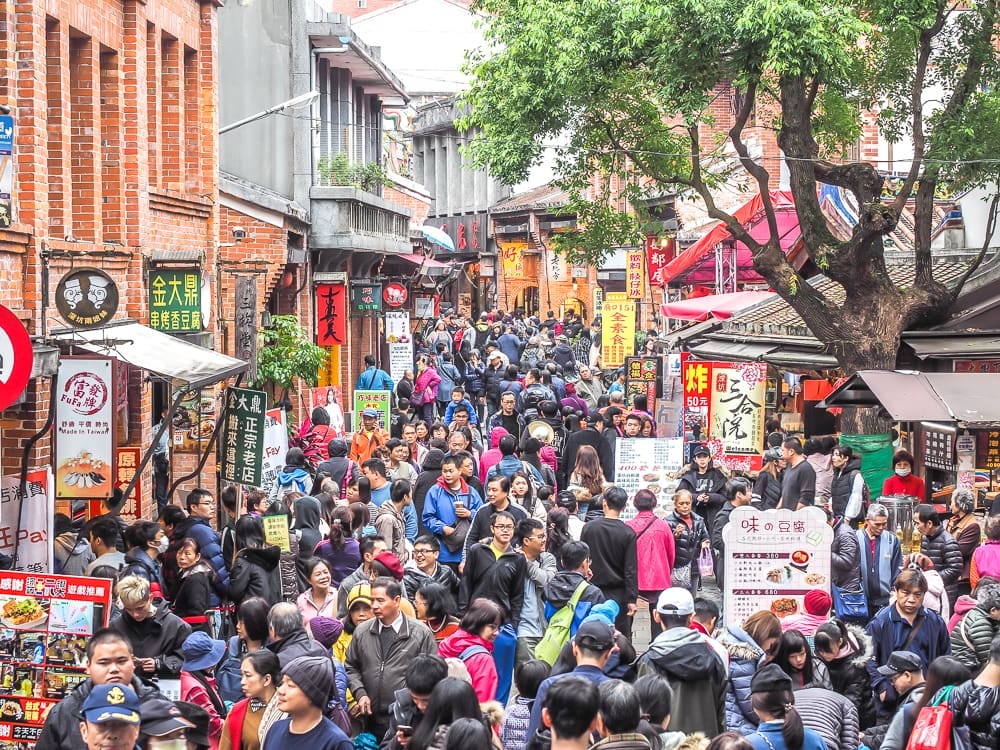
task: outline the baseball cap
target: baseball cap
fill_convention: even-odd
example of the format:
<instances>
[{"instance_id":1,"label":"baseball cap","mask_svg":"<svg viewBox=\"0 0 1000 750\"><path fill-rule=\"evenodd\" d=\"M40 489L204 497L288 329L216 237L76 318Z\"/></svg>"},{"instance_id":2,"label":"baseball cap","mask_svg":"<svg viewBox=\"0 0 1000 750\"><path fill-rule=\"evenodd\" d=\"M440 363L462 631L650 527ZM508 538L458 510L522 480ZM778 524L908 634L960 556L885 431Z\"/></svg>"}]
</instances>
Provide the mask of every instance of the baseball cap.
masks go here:
<instances>
[{"instance_id":1,"label":"baseball cap","mask_svg":"<svg viewBox=\"0 0 1000 750\"><path fill-rule=\"evenodd\" d=\"M910 651L893 651L890 655L886 665L878 667L877 670L883 676L890 677L903 672L912 672L921 671L923 667L923 663L920 656Z\"/></svg>"},{"instance_id":2,"label":"baseball cap","mask_svg":"<svg viewBox=\"0 0 1000 750\"><path fill-rule=\"evenodd\" d=\"M366 407L362 412L362 416L365 417L378 418L379 413L377 409L370 407Z\"/></svg>"},{"instance_id":3,"label":"baseball cap","mask_svg":"<svg viewBox=\"0 0 1000 750\"><path fill-rule=\"evenodd\" d=\"M591 620L581 624L574 638L576 644L589 650L602 652L611 649L614 645L614 627L598 620Z\"/></svg>"},{"instance_id":4,"label":"baseball cap","mask_svg":"<svg viewBox=\"0 0 1000 750\"><path fill-rule=\"evenodd\" d=\"M696 456L703 455L710 456L711 452L707 445L701 444L695 447L692 453L692 456Z\"/></svg>"},{"instance_id":5,"label":"baseball cap","mask_svg":"<svg viewBox=\"0 0 1000 750\"><path fill-rule=\"evenodd\" d=\"M690 592L686 589L678 587L672 587L663 591L660 595L657 601L656 610L662 614L675 615L688 615L694 613L694 601Z\"/></svg>"},{"instance_id":6,"label":"baseball cap","mask_svg":"<svg viewBox=\"0 0 1000 750\"><path fill-rule=\"evenodd\" d=\"M95 686L84 702L81 711L82 715L87 722L96 724L114 721L121 722L132 725L140 725L139 703L137 695L130 686L116 683Z\"/></svg>"},{"instance_id":7,"label":"baseball cap","mask_svg":"<svg viewBox=\"0 0 1000 750\"><path fill-rule=\"evenodd\" d=\"M161 737L180 729L189 729L194 727L194 723L184 718L179 708L171 701L165 698L149 696L142 704L142 720L141 731L143 735L154 737Z\"/></svg>"}]
</instances>

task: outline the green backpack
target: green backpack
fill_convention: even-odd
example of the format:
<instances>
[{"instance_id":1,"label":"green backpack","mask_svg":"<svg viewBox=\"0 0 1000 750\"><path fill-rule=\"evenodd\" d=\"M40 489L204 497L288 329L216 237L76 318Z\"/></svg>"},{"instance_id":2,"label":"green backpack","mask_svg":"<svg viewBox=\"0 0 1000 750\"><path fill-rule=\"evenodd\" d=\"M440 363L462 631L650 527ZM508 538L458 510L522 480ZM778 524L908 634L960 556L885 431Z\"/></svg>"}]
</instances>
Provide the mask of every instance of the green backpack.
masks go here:
<instances>
[{"instance_id":1,"label":"green backpack","mask_svg":"<svg viewBox=\"0 0 1000 750\"><path fill-rule=\"evenodd\" d=\"M575 610L584 591L588 585L588 581L582 581L578 586L567 604L554 613L549 621L544 634L535 648L535 657L551 665L555 663L563 647L570 639Z\"/></svg>"}]
</instances>

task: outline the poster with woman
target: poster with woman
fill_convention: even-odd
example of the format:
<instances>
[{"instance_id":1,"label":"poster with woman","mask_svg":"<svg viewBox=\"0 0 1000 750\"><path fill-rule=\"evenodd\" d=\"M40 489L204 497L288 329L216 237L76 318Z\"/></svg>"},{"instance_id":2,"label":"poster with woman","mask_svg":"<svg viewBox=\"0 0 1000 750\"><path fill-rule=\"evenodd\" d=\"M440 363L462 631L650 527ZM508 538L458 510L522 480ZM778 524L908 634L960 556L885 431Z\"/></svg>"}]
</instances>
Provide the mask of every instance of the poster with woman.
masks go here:
<instances>
[{"instance_id":1,"label":"poster with woman","mask_svg":"<svg viewBox=\"0 0 1000 750\"><path fill-rule=\"evenodd\" d=\"M341 386L325 386L311 389L311 408L321 407L329 418L330 431L338 437L343 437L345 433L345 420L342 405L342 397Z\"/></svg>"}]
</instances>

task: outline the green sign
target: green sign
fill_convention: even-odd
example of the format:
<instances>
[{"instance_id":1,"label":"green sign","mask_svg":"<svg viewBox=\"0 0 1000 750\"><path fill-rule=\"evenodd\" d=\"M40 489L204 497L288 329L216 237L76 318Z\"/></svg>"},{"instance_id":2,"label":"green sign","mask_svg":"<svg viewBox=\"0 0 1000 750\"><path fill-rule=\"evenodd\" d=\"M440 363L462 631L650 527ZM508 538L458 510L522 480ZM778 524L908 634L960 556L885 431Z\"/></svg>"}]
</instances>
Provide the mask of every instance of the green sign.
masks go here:
<instances>
[{"instance_id":1,"label":"green sign","mask_svg":"<svg viewBox=\"0 0 1000 750\"><path fill-rule=\"evenodd\" d=\"M149 272L149 293L150 327L156 330L173 333L198 332L204 328L201 311L201 273L199 269L164 270L156 269Z\"/></svg>"},{"instance_id":2,"label":"green sign","mask_svg":"<svg viewBox=\"0 0 1000 750\"><path fill-rule=\"evenodd\" d=\"M379 412L378 423L381 429L388 430L390 422L390 402L391 392L382 390L355 390L353 395L354 401L354 429L358 432L361 428L361 419L362 411L366 408L374 408Z\"/></svg>"},{"instance_id":3,"label":"green sign","mask_svg":"<svg viewBox=\"0 0 1000 750\"><path fill-rule=\"evenodd\" d=\"M382 284L366 284L356 283L351 285L351 308L353 316L378 316L382 308Z\"/></svg>"},{"instance_id":4,"label":"green sign","mask_svg":"<svg viewBox=\"0 0 1000 750\"><path fill-rule=\"evenodd\" d=\"M222 476L225 481L255 487L261 486L263 471L263 448L267 397L264 392L239 388L228 388L226 392L226 402L225 421L222 433Z\"/></svg>"}]
</instances>

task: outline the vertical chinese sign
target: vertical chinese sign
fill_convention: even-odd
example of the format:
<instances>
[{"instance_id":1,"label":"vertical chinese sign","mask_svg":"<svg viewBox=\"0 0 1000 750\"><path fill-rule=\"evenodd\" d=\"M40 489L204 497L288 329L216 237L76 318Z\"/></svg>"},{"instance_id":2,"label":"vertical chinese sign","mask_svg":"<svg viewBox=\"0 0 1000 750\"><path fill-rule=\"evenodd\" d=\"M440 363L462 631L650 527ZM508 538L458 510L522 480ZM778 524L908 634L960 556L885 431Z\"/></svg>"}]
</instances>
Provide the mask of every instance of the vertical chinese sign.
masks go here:
<instances>
[{"instance_id":1,"label":"vertical chinese sign","mask_svg":"<svg viewBox=\"0 0 1000 750\"><path fill-rule=\"evenodd\" d=\"M115 454L115 486L123 491L135 477L141 458L142 448L129 446L117 448ZM129 496L128 500L121 510L120 515L125 518L133 520L144 517L141 498L142 481L138 481Z\"/></svg>"},{"instance_id":2,"label":"vertical chinese sign","mask_svg":"<svg viewBox=\"0 0 1000 750\"><path fill-rule=\"evenodd\" d=\"M525 278L525 272L524 255L527 248L526 243L510 243L498 246L498 250L501 261L501 268L502 276L506 279L521 279Z\"/></svg>"},{"instance_id":3,"label":"vertical chinese sign","mask_svg":"<svg viewBox=\"0 0 1000 750\"><path fill-rule=\"evenodd\" d=\"M656 412L655 405L657 396L660 391L663 377L663 360L659 357L627 357L625 362L626 380L626 404L632 404L635 395L642 394L646 396L647 402L647 409L654 413Z\"/></svg>"},{"instance_id":4,"label":"vertical chinese sign","mask_svg":"<svg viewBox=\"0 0 1000 750\"><path fill-rule=\"evenodd\" d=\"M607 368L614 368L623 364L626 357L633 355L635 346L635 303L627 299L624 293L608 293L603 303L602 318L602 367Z\"/></svg>"},{"instance_id":5,"label":"vertical chinese sign","mask_svg":"<svg viewBox=\"0 0 1000 750\"><path fill-rule=\"evenodd\" d=\"M154 269L149 272L149 295L150 327L156 330L171 333L185 333L202 331L203 325L201 310L201 274L199 269Z\"/></svg>"},{"instance_id":6,"label":"vertical chinese sign","mask_svg":"<svg viewBox=\"0 0 1000 750\"><path fill-rule=\"evenodd\" d=\"M257 294L257 286L256 279L251 276L239 276L236 281L235 342L234 352L237 359L248 362L250 366L248 372L251 378L256 377L257 365L257 328L256 324Z\"/></svg>"},{"instance_id":7,"label":"vertical chinese sign","mask_svg":"<svg viewBox=\"0 0 1000 750\"><path fill-rule=\"evenodd\" d=\"M223 433L223 449L222 476L225 481L259 488L262 483L266 396L265 392L239 388L228 388L226 392L226 412Z\"/></svg>"},{"instance_id":8,"label":"vertical chinese sign","mask_svg":"<svg viewBox=\"0 0 1000 750\"><path fill-rule=\"evenodd\" d=\"M316 332L316 343L320 346L339 346L347 344L347 295L345 285L321 283L316 286L316 303L315 307L317 319Z\"/></svg>"},{"instance_id":9,"label":"vertical chinese sign","mask_svg":"<svg viewBox=\"0 0 1000 750\"><path fill-rule=\"evenodd\" d=\"M761 468L764 437L764 407L767 367L764 363L725 363L715 362L712 369L712 398L709 437L715 454L715 445L721 445L721 462L731 470L755 471Z\"/></svg>"},{"instance_id":10,"label":"vertical chinese sign","mask_svg":"<svg viewBox=\"0 0 1000 750\"><path fill-rule=\"evenodd\" d=\"M569 277L568 266L565 257L552 249L547 250L547 269L549 281L553 283L565 281Z\"/></svg>"},{"instance_id":11,"label":"vertical chinese sign","mask_svg":"<svg viewBox=\"0 0 1000 750\"><path fill-rule=\"evenodd\" d=\"M410 330L409 313L405 311L386 311L385 316L385 332L388 345L390 373L391 378L397 382L402 378L405 371L413 368L413 344Z\"/></svg>"},{"instance_id":12,"label":"vertical chinese sign","mask_svg":"<svg viewBox=\"0 0 1000 750\"><path fill-rule=\"evenodd\" d=\"M682 376L684 403L683 408L683 424L685 434L690 433L695 441L704 441L707 437L709 426L711 392L710 387L712 362L686 361L682 360Z\"/></svg>"},{"instance_id":13,"label":"vertical chinese sign","mask_svg":"<svg viewBox=\"0 0 1000 750\"><path fill-rule=\"evenodd\" d=\"M95 499L111 497L113 489L115 419L114 376L113 359L104 357L65 357L60 360L58 373L55 427L56 457L56 494L58 498L81 499Z\"/></svg>"},{"instance_id":14,"label":"vertical chinese sign","mask_svg":"<svg viewBox=\"0 0 1000 750\"><path fill-rule=\"evenodd\" d=\"M626 294L629 299L642 299L645 295L645 275L644 264L645 250L629 250L626 255Z\"/></svg>"},{"instance_id":15,"label":"vertical chinese sign","mask_svg":"<svg viewBox=\"0 0 1000 750\"><path fill-rule=\"evenodd\" d=\"M666 239L665 245L658 237L648 237L646 252L648 276L650 285L654 287L664 287L667 283L664 270L673 258L675 240L671 238Z\"/></svg>"},{"instance_id":16,"label":"vertical chinese sign","mask_svg":"<svg viewBox=\"0 0 1000 750\"><path fill-rule=\"evenodd\" d=\"M15 125L13 116L5 115L0 117L0 228L9 228L13 222L14 162L13 150Z\"/></svg>"},{"instance_id":17,"label":"vertical chinese sign","mask_svg":"<svg viewBox=\"0 0 1000 750\"><path fill-rule=\"evenodd\" d=\"M0 618L4 634L0 641L0 739L6 748L30 748L37 742L48 711L87 678L87 640L93 633L107 625L113 584L109 579L60 576L2 571L0 575Z\"/></svg>"}]
</instances>

